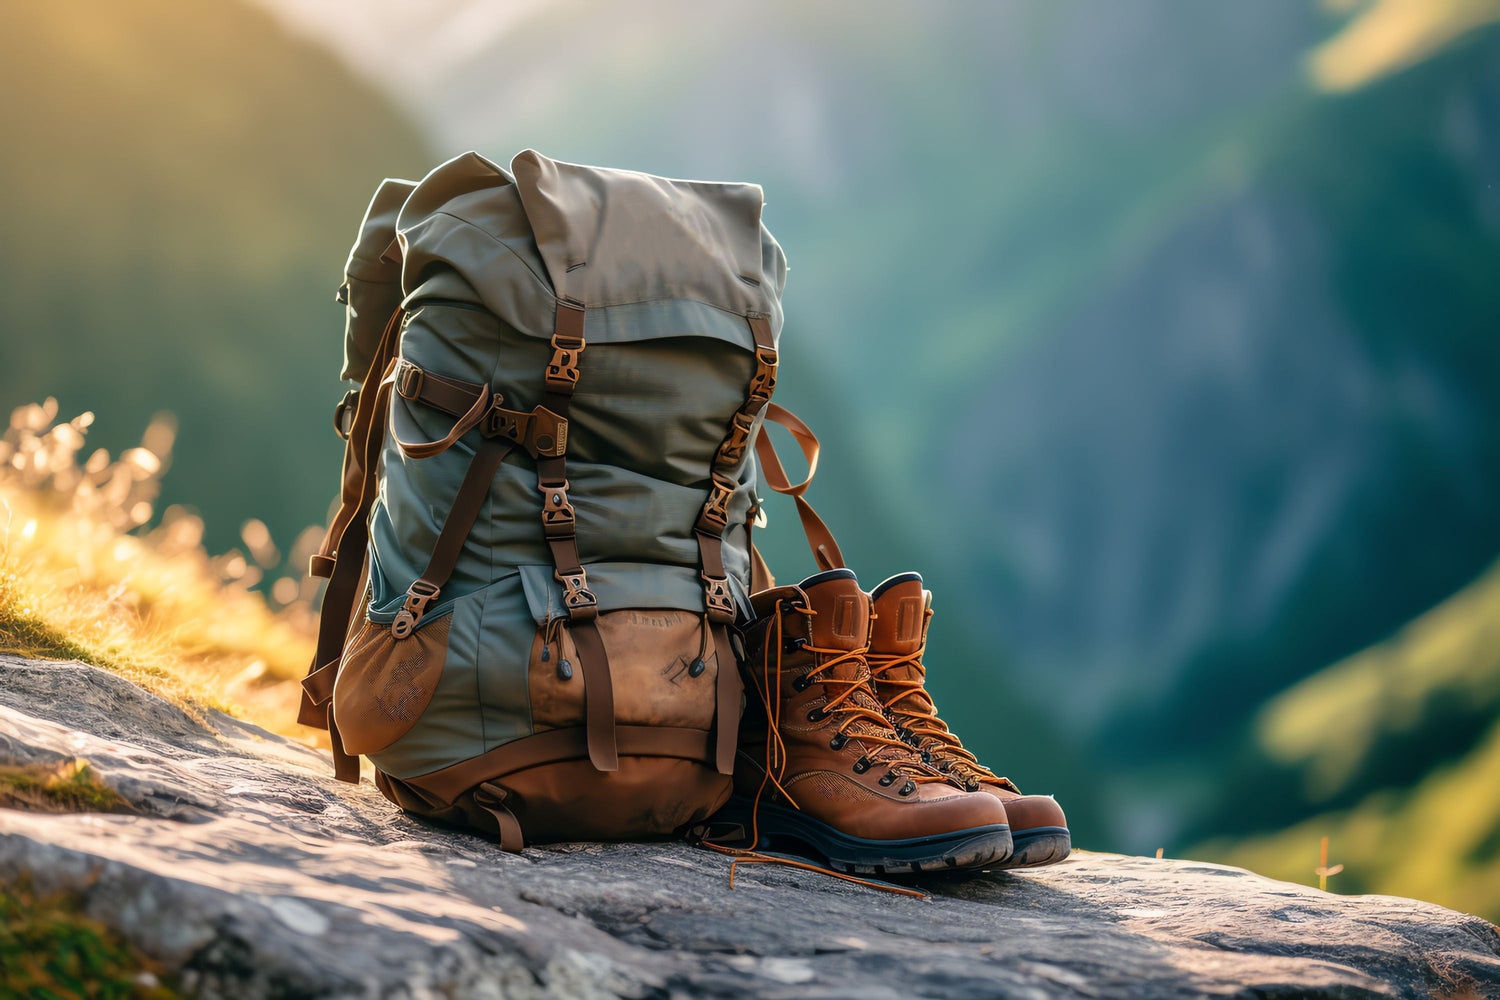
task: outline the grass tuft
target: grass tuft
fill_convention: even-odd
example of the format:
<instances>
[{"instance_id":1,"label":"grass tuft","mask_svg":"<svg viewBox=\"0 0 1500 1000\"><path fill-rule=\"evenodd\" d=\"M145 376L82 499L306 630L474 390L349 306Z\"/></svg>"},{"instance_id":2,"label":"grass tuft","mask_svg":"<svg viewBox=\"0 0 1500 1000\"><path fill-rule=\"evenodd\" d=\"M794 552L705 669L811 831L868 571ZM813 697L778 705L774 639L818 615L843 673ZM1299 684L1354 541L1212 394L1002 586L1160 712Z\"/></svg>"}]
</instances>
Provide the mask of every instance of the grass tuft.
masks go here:
<instances>
[{"instance_id":1,"label":"grass tuft","mask_svg":"<svg viewBox=\"0 0 1500 1000\"><path fill-rule=\"evenodd\" d=\"M31 764L11 766L0 765L0 807L53 812L131 812L131 807L118 793L101 782L86 760L74 759L57 764Z\"/></svg>"},{"instance_id":2,"label":"grass tuft","mask_svg":"<svg viewBox=\"0 0 1500 1000\"><path fill-rule=\"evenodd\" d=\"M161 966L146 957L104 925L86 915L78 897L62 893L43 896L33 892L29 880L24 878L0 886L0 996L49 1000L173 1000L180 995L165 979Z\"/></svg>"},{"instance_id":3,"label":"grass tuft","mask_svg":"<svg viewBox=\"0 0 1500 1000\"><path fill-rule=\"evenodd\" d=\"M29 657L77 660L115 672L201 718L204 708L218 709L316 745L319 737L294 723L298 683L314 651L319 581L303 578L299 569L321 538L321 529L309 528L293 543L285 560L261 521L247 522L242 533L246 549L212 557L202 546L203 522L196 514L174 505L156 515L160 479L169 466L176 425L164 415L148 426L140 445L113 458L103 450L84 450L92 413L59 422L55 399L16 409L0 441L0 652ZM257 587L272 573L279 573L267 596Z\"/></svg>"}]
</instances>

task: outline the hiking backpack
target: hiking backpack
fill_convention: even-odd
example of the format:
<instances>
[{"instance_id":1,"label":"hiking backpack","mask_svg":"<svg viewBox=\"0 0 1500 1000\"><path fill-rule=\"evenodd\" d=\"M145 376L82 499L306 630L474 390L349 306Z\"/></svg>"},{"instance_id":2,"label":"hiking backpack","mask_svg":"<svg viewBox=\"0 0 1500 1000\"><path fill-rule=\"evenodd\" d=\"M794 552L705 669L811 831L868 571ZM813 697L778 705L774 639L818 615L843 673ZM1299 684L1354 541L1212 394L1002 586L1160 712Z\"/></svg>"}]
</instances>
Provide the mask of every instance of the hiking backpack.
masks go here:
<instances>
[{"instance_id":1,"label":"hiking backpack","mask_svg":"<svg viewBox=\"0 0 1500 1000\"><path fill-rule=\"evenodd\" d=\"M820 567L843 565L835 543L784 471L761 427L770 418L791 430L815 470L817 443L805 425L770 400L776 379L786 265L782 250L761 222L762 190L756 185L683 181L558 162L526 150L505 169L473 152L444 163L418 183L387 179L375 193L349 258L338 299L347 306L343 378L360 383L336 408L335 427L346 440L340 505L309 571L326 579L316 655L306 679L298 721L329 730L337 777L357 782L360 754L371 758L381 792L407 811L484 830L512 850L529 841L610 839L671 832L705 818L728 798L742 698L735 627L749 612L748 594L774 582L750 541L762 485L794 496Z\"/></svg>"}]
</instances>

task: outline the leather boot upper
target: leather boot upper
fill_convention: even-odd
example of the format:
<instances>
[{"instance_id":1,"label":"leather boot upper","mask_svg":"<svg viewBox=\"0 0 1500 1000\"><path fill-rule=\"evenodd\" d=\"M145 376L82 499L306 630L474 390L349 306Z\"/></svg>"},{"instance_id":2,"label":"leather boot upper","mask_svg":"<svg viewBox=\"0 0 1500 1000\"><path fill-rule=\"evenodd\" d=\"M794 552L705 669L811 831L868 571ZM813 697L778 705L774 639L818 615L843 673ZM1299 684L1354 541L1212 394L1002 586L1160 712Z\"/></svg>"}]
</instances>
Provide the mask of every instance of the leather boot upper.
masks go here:
<instances>
[{"instance_id":1,"label":"leather boot upper","mask_svg":"<svg viewBox=\"0 0 1500 1000\"><path fill-rule=\"evenodd\" d=\"M1004 801L1013 831L1019 832L1039 827L1066 827L1066 818L1060 806L1048 795L1022 795L1014 783L983 766L939 717L934 702L925 685L926 667L923 662L931 610L931 592L926 590L918 573L902 573L881 583L871 595L871 637L867 660L872 671L872 688L894 727L939 770L970 789L985 792Z\"/></svg>"},{"instance_id":2,"label":"leather boot upper","mask_svg":"<svg viewBox=\"0 0 1500 1000\"><path fill-rule=\"evenodd\" d=\"M869 642L870 600L850 571L836 570L816 575L799 586L776 588L754 596L757 619L747 631L745 678L749 705L742 724L735 779L740 794L795 807L849 835L875 840L905 839L1008 823L1003 805L996 797L972 794L922 762L921 754L900 740L869 686L869 668L864 656Z\"/></svg>"}]
</instances>

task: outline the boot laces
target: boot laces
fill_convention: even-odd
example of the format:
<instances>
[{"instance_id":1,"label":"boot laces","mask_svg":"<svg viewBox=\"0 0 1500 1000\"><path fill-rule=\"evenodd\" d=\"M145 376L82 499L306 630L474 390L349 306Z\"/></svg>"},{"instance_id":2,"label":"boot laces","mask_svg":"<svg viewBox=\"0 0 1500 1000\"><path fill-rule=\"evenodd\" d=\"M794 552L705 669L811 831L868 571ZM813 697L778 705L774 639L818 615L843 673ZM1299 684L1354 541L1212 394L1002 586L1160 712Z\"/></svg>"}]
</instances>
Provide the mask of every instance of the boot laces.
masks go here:
<instances>
[{"instance_id":1,"label":"boot laces","mask_svg":"<svg viewBox=\"0 0 1500 1000\"><path fill-rule=\"evenodd\" d=\"M996 774L979 762L975 754L963 746L959 738L937 714L935 703L925 688L924 643L917 649L907 654L866 654L873 682L887 686L892 692L881 704L897 726L911 734L912 745L947 764L947 772L965 780L971 789L987 784L1018 792L1018 788L1010 779ZM889 677L900 667L909 668L915 676L911 678Z\"/></svg>"},{"instance_id":2,"label":"boot laces","mask_svg":"<svg viewBox=\"0 0 1500 1000\"><path fill-rule=\"evenodd\" d=\"M786 747L780 735L783 617L779 608L773 619L774 641L768 636L765 642L762 677L756 679L767 717L766 739L767 761L751 809L750 849L732 847L699 837L698 845L732 856L729 873L730 888L734 887L735 869L738 864L778 864L821 873L838 879L897 894L928 898L925 892L862 878L809 862L765 853L754 849L760 842L758 823L759 810L767 785L772 784L795 809L801 808L781 782L787 762ZM871 706L879 705L869 684L869 673L867 669L862 676L847 682L837 679L823 680L824 686L846 682L849 686L826 703L822 710L829 715L837 713L846 717L837 733L842 735L859 720L866 720L860 730L871 729L873 733L860 732L856 738L885 745L875 753L884 754L896 746L911 756L911 748L897 737L884 737L877 729L894 731L885 715ZM868 647L850 651L821 649L807 644L804 649L819 654L834 654L834 658L815 667L807 676L825 672L839 663L863 656ZM908 776L915 781L944 780L941 775L924 775L919 773ZM791 610L808 615L817 614L813 608L792 606ZM866 704L858 704L855 692L863 690ZM771 648L776 650L774 671L771 664Z\"/></svg>"}]
</instances>

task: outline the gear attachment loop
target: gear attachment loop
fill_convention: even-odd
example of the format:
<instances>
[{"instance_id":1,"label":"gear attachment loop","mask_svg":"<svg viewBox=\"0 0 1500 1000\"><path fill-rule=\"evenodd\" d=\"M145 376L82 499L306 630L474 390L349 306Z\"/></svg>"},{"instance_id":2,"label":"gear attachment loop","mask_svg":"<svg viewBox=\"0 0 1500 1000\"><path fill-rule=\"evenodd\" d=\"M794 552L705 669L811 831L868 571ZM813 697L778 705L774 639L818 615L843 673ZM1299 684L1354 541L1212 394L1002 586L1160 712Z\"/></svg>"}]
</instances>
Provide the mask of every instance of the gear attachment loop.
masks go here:
<instances>
[{"instance_id":1,"label":"gear attachment loop","mask_svg":"<svg viewBox=\"0 0 1500 1000\"><path fill-rule=\"evenodd\" d=\"M440 587L419 579L410 586L402 607L391 624L391 633L395 639L400 640L410 636L422 619L430 606L437 598L441 591Z\"/></svg>"}]
</instances>

